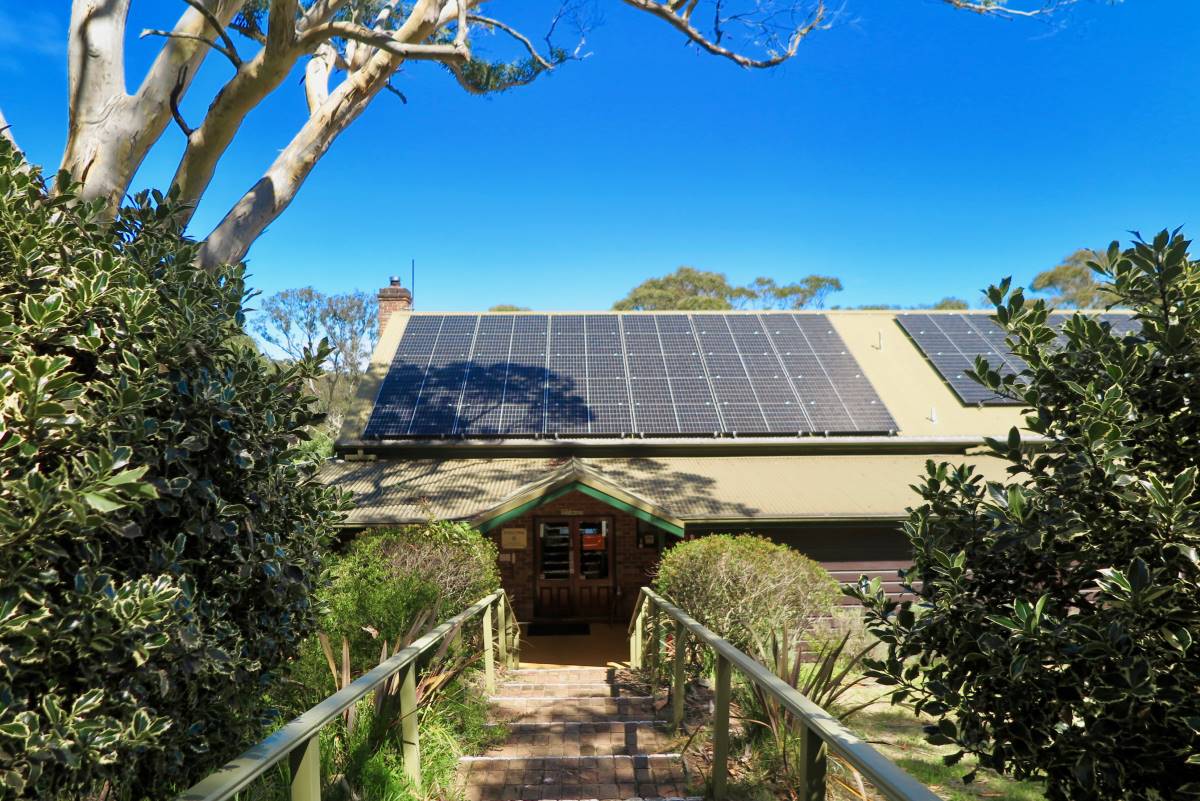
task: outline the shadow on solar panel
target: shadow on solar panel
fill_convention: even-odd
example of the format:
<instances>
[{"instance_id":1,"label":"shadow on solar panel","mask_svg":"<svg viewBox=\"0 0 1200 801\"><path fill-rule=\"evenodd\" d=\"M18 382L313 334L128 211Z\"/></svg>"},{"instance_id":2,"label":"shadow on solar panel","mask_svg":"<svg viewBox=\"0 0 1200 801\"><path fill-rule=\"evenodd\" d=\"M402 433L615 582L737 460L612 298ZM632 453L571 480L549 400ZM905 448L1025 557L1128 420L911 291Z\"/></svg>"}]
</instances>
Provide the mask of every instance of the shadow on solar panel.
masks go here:
<instances>
[{"instance_id":1,"label":"shadow on solar panel","mask_svg":"<svg viewBox=\"0 0 1200 801\"><path fill-rule=\"evenodd\" d=\"M896 432L896 424L824 315L776 314L762 315L464 315L418 315L408 322L363 436L371 438L619 436L791 436Z\"/></svg>"}]
</instances>

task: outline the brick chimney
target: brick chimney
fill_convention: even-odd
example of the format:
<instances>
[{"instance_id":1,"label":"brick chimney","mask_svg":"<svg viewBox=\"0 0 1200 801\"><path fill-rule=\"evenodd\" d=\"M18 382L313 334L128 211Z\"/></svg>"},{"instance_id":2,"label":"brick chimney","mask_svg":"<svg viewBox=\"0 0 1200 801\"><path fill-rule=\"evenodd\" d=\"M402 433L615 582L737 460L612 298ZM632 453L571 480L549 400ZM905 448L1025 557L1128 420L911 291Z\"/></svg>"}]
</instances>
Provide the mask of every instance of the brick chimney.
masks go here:
<instances>
[{"instance_id":1,"label":"brick chimney","mask_svg":"<svg viewBox=\"0 0 1200 801\"><path fill-rule=\"evenodd\" d=\"M412 294L410 290L401 286L400 277L392 276L389 281L389 285L380 289L378 293L378 320L380 337L384 333L388 321L394 312L408 312L412 307Z\"/></svg>"}]
</instances>

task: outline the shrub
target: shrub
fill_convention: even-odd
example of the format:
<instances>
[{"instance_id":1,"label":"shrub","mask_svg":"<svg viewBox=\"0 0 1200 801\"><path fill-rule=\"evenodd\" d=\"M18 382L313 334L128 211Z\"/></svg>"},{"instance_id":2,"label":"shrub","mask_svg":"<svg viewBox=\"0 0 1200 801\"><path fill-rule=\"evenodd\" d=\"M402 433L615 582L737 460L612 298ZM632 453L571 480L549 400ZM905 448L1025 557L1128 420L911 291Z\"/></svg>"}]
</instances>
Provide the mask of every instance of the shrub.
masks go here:
<instances>
[{"instance_id":1,"label":"shrub","mask_svg":"<svg viewBox=\"0 0 1200 801\"><path fill-rule=\"evenodd\" d=\"M919 490L925 504L913 510L905 528L916 552L914 568L902 574L917 603L888 601L877 584L858 587L877 635L887 644L887 658L872 665L879 680L897 687L893 700L913 699L917 709L938 718L930 742L959 744L963 751L979 755L981 764L1022 777L1045 776L1049 799L1200 799L1200 535L1200 492L1196 480L1200 433L1200 264L1189 259L1186 239L1165 231L1122 252L1114 242L1098 271L1107 279L1106 292L1135 312L1141 332L1119 337L1104 323L1076 314L1056 331L1042 301L1027 306L1019 290L1007 294L1007 282L988 291L1013 351L1029 364L1022 376L1005 378L979 363L975 375L984 385L1019 399L1028 407L1027 430L1048 439L1043 448L1023 448L1018 430L990 447L1010 464L1011 484L986 483L970 468L931 464Z\"/></svg>"},{"instance_id":2,"label":"shrub","mask_svg":"<svg viewBox=\"0 0 1200 801\"><path fill-rule=\"evenodd\" d=\"M676 545L662 557L654 583L655 589L706 626L744 650L750 650L756 642L764 642L775 632L786 630L793 634L807 631L816 619L829 614L838 596L838 584L819 564L793 549L757 535L708 535Z\"/></svg>"},{"instance_id":3,"label":"shrub","mask_svg":"<svg viewBox=\"0 0 1200 801\"><path fill-rule=\"evenodd\" d=\"M378 664L382 638L391 643L408 632L420 613L428 613L428 622L435 624L460 612L500 586L494 543L464 523L437 521L422 525L370 531L354 539L345 553L330 560L326 585L317 594L322 611L319 627L336 645L345 637L350 647L352 672L356 675ZM314 636L308 641L292 678L302 687L301 698L294 698L291 711L299 712L336 690L319 642Z\"/></svg>"},{"instance_id":4,"label":"shrub","mask_svg":"<svg viewBox=\"0 0 1200 801\"><path fill-rule=\"evenodd\" d=\"M94 797L107 782L116 797L161 796L211 769L260 733L264 693L316 622L310 600L325 540L342 504L340 494L313 483L313 465L293 458L293 447L316 418L299 387L318 367L312 358L284 368L267 368L242 336L243 271L235 266L207 272L192 265L198 246L181 238L177 216L161 196L140 195L114 219L101 204L80 202L62 182L50 195L38 174L0 137L0 419L0 786L5 797L48 799Z\"/></svg>"}]
</instances>

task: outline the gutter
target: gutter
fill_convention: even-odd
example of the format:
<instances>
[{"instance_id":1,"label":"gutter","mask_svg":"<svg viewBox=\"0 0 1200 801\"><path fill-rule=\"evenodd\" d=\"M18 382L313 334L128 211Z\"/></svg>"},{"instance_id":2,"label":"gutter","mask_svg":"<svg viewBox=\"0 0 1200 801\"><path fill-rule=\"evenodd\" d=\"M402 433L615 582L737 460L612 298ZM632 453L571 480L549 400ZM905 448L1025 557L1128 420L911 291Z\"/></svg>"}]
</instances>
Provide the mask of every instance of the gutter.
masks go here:
<instances>
[{"instance_id":1,"label":"gutter","mask_svg":"<svg viewBox=\"0 0 1200 801\"><path fill-rule=\"evenodd\" d=\"M396 459L434 458L445 459L471 458L594 457L693 455L729 456L738 455L841 454L966 454L985 445L982 436L956 437L918 437L867 436L847 437L737 438L733 437L691 438L531 439L496 439L373 440L353 439L340 440L334 445L337 455L348 460L369 460L373 457ZM1028 437L1022 443L1036 448L1048 442L1044 437Z\"/></svg>"}]
</instances>

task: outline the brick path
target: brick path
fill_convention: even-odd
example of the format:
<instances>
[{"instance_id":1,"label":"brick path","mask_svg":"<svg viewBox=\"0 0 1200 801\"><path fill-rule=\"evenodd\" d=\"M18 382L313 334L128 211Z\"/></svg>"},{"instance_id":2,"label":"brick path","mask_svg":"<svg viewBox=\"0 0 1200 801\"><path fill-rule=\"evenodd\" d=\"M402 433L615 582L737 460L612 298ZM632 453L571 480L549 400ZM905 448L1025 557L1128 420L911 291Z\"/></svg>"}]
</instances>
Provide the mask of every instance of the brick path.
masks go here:
<instances>
[{"instance_id":1,"label":"brick path","mask_svg":"<svg viewBox=\"0 0 1200 801\"><path fill-rule=\"evenodd\" d=\"M484 756L462 758L460 769L466 801L509 801L543 799L558 801L627 801L631 799L684 799L689 788L682 757L673 749L677 739L657 714L648 687L618 682L609 668L575 668L571 669L531 669L508 671L491 700L492 721L508 726L508 739Z\"/></svg>"}]
</instances>

